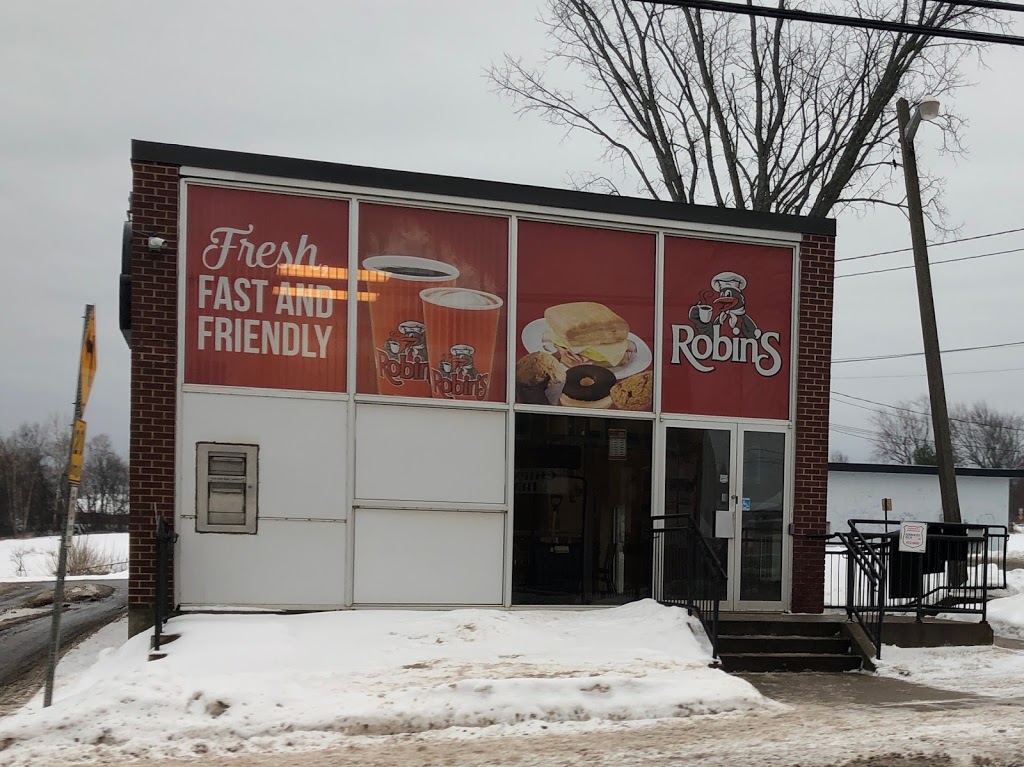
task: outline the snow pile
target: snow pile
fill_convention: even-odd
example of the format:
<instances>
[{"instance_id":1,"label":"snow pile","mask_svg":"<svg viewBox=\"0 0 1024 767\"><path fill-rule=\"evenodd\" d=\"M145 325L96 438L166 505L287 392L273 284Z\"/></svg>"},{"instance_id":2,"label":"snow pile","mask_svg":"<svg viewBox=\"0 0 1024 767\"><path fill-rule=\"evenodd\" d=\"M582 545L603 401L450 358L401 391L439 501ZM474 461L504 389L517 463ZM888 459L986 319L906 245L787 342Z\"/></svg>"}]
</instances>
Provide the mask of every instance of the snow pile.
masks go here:
<instances>
[{"instance_id":1,"label":"snow pile","mask_svg":"<svg viewBox=\"0 0 1024 767\"><path fill-rule=\"evenodd\" d=\"M57 552L60 544L60 536L45 536L34 538L0 540L0 582L11 582L49 580L53 579ZM98 533L74 536L74 541L78 544L87 546L94 550L102 562L110 564L113 571L110 575L90 576L74 576L91 580L99 578L123 579L127 577L128 561L128 533Z\"/></svg>"},{"instance_id":2,"label":"snow pile","mask_svg":"<svg viewBox=\"0 0 1024 767\"><path fill-rule=\"evenodd\" d=\"M300 615L191 615L172 619L167 630L181 637L166 646L167 658L147 663L149 636L137 636L105 655L71 687L58 689L56 706L42 711L36 703L0 724L0 742L9 744L2 758L17 764L113 755L125 757L186 756L216 752L320 747L348 736L414 733L454 727L475 728L523 723L646 720L772 707L749 683L708 667L710 659L692 631L700 626L682 610L648 600L613 609L590 611L354 611Z\"/></svg>"},{"instance_id":3,"label":"snow pile","mask_svg":"<svg viewBox=\"0 0 1024 767\"><path fill-rule=\"evenodd\" d=\"M883 645L882 661L875 661L878 674L944 689L988 697L1011 698L1024 696L1024 652L995 646L971 646L928 648L905 648Z\"/></svg>"}]
</instances>

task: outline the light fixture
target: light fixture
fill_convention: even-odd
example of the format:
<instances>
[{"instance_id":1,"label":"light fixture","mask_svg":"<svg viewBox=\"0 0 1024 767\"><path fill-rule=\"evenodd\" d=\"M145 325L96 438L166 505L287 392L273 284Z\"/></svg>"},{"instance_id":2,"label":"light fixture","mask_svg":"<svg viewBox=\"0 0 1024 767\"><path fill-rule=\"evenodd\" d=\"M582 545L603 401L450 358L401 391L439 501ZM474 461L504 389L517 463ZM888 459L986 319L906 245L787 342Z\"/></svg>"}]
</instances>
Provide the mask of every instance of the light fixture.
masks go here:
<instances>
[{"instance_id":1,"label":"light fixture","mask_svg":"<svg viewBox=\"0 0 1024 767\"><path fill-rule=\"evenodd\" d=\"M926 95L918 104L917 109L920 113L921 120L934 121L938 116L940 112L940 102L937 97L930 95Z\"/></svg>"},{"instance_id":2,"label":"light fixture","mask_svg":"<svg viewBox=\"0 0 1024 767\"><path fill-rule=\"evenodd\" d=\"M940 110L940 103L937 97L930 95L924 96L915 108L906 128L904 136L907 143L912 144L915 135L922 120L933 121L938 117Z\"/></svg>"}]
</instances>

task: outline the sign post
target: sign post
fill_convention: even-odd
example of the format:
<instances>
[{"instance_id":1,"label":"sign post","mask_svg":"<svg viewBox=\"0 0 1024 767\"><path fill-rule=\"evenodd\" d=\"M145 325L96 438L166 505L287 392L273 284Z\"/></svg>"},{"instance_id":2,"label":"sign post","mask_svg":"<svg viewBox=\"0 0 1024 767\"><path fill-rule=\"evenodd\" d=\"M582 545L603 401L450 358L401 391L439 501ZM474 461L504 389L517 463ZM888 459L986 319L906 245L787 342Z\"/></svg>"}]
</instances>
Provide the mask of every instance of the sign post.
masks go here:
<instances>
[{"instance_id":1,"label":"sign post","mask_svg":"<svg viewBox=\"0 0 1024 767\"><path fill-rule=\"evenodd\" d=\"M886 523L888 522L889 516L889 512L891 512L893 508L892 502L892 498L881 498L881 508L883 512Z\"/></svg>"},{"instance_id":2,"label":"sign post","mask_svg":"<svg viewBox=\"0 0 1024 767\"><path fill-rule=\"evenodd\" d=\"M68 466L66 487L68 504L60 546L53 600L51 629L43 707L50 707L52 700L56 665L59 659L60 634L68 551L74 534L74 522L84 459L86 425L82 418L96 372L96 338L94 305L86 305L83 329L75 407L75 415Z\"/></svg>"}]
</instances>

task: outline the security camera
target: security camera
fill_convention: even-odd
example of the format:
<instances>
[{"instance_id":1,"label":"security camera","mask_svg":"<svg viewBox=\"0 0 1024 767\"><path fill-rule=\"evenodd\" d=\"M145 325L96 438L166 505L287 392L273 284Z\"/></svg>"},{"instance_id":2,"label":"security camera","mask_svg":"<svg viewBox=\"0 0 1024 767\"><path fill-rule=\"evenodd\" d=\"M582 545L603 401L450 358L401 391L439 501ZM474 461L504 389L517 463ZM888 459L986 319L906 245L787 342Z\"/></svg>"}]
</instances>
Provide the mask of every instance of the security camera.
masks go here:
<instances>
[{"instance_id":1,"label":"security camera","mask_svg":"<svg viewBox=\"0 0 1024 767\"><path fill-rule=\"evenodd\" d=\"M155 236L148 237L147 246L150 251L159 251L165 248L168 242L163 238Z\"/></svg>"}]
</instances>

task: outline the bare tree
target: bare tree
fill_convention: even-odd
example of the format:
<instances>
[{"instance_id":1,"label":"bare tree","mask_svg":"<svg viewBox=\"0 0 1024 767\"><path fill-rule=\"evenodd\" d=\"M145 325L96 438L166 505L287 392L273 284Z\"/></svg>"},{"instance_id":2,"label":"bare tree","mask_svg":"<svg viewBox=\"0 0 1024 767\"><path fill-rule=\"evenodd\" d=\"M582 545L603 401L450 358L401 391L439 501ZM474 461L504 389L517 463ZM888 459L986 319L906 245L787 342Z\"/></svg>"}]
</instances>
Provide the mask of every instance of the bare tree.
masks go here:
<instances>
[{"instance_id":1,"label":"bare tree","mask_svg":"<svg viewBox=\"0 0 1024 767\"><path fill-rule=\"evenodd\" d=\"M541 67L535 68L510 55L487 71L497 89L512 98L519 113L537 113L556 125L598 137L611 161L648 196L689 203L705 203L742 209L825 216L839 206L904 205L895 158L899 156L894 97L945 96L964 84L965 60L979 55L980 46L911 34L797 23L620 0L550 0L544 22L555 43ZM999 29L1004 25L995 11L924 0L837 0L829 10L861 17L966 29ZM960 153L964 120L948 113L942 123L945 150ZM927 209L935 222L943 221L939 180L927 177L924 182ZM617 185L606 175L586 174L578 185L618 193ZM802 0L778 0L779 7L808 7ZM562 72L577 85L555 82Z\"/></svg>"},{"instance_id":2,"label":"bare tree","mask_svg":"<svg viewBox=\"0 0 1024 767\"><path fill-rule=\"evenodd\" d=\"M89 440L86 450L80 497L80 503L86 511L119 514L128 512L128 464L114 449L110 439L106 434L100 434Z\"/></svg>"},{"instance_id":3,"label":"bare tree","mask_svg":"<svg viewBox=\"0 0 1024 767\"><path fill-rule=\"evenodd\" d=\"M850 459L849 455L839 450L835 450L831 452L829 457L829 461L833 463L850 463Z\"/></svg>"},{"instance_id":4,"label":"bare tree","mask_svg":"<svg viewBox=\"0 0 1024 767\"><path fill-rule=\"evenodd\" d=\"M1024 415L997 411L984 402L977 402L971 405L961 404L955 405L950 409L951 427L955 451L964 462L983 468L1024 468Z\"/></svg>"},{"instance_id":5,"label":"bare tree","mask_svg":"<svg viewBox=\"0 0 1024 767\"><path fill-rule=\"evenodd\" d=\"M952 404L949 410L954 457L957 464L987 468L1024 468L1024 415L997 411L984 402ZM930 401L927 395L922 395L913 400L900 402L890 409L876 411L871 418L877 432L875 455L880 459L899 463L922 464L935 464L935 454L930 411Z\"/></svg>"},{"instance_id":6,"label":"bare tree","mask_svg":"<svg viewBox=\"0 0 1024 767\"><path fill-rule=\"evenodd\" d=\"M877 433L874 455L880 460L903 464L936 464L930 412L930 401L927 395L922 395L914 400L899 402L893 409L879 410L872 413L871 420Z\"/></svg>"},{"instance_id":7,"label":"bare tree","mask_svg":"<svg viewBox=\"0 0 1024 767\"><path fill-rule=\"evenodd\" d=\"M5 526L16 536L28 532L33 513L38 511L40 498L48 488L46 466L46 439L44 429L38 424L22 424L0 442L0 485L6 510Z\"/></svg>"}]
</instances>

